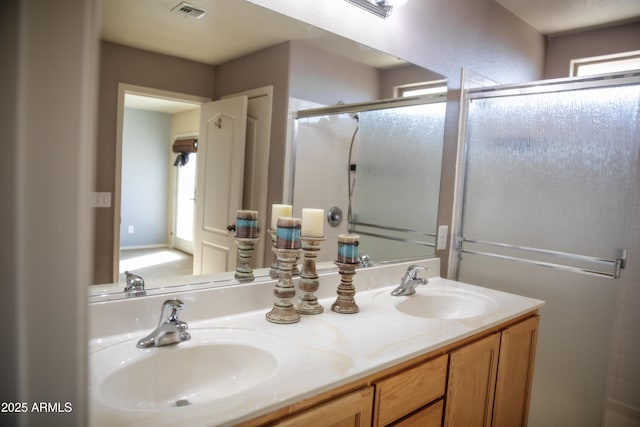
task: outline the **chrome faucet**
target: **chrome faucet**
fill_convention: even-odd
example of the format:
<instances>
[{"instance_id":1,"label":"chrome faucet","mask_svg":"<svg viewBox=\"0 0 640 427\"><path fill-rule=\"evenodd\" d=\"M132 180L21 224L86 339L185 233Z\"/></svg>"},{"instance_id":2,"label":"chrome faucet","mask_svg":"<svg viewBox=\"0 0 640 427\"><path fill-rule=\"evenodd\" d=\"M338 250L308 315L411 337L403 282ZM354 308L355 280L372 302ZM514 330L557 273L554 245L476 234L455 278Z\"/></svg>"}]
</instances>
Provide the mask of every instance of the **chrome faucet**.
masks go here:
<instances>
[{"instance_id":1,"label":"chrome faucet","mask_svg":"<svg viewBox=\"0 0 640 427\"><path fill-rule=\"evenodd\" d=\"M368 254L360 254L359 257L360 262L362 267L364 267L364 268L372 266L374 264L372 259L371 258Z\"/></svg>"},{"instance_id":2,"label":"chrome faucet","mask_svg":"<svg viewBox=\"0 0 640 427\"><path fill-rule=\"evenodd\" d=\"M139 340L137 344L137 348L144 348L164 346L174 344L191 339L191 335L186 331L188 327L187 323L179 320L178 315L179 311L185 308L184 304L181 300L175 299L165 300L162 306L160 320L157 328L147 336Z\"/></svg>"},{"instance_id":3,"label":"chrome faucet","mask_svg":"<svg viewBox=\"0 0 640 427\"><path fill-rule=\"evenodd\" d=\"M126 285L123 292L127 292L129 296L142 296L146 295L144 278L143 280L142 276L125 271L126 279Z\"/></svg>"},{"instance_id":4,"label":"chrome faucet","mask_svg":"<svg viewBox=\"0 0 640 427\"><path fill-rule=\"evenodd\" d=\"M426 268L415 265L410 265L404 275L399 286L394 289L391 293L391 295L396 296L406 296L411 295L415 293L415 288L419 285L424 285L428 283L428 280L423 278L418 278L417 276L419 272L424 270Z\"/></svg>"}]
</instances>

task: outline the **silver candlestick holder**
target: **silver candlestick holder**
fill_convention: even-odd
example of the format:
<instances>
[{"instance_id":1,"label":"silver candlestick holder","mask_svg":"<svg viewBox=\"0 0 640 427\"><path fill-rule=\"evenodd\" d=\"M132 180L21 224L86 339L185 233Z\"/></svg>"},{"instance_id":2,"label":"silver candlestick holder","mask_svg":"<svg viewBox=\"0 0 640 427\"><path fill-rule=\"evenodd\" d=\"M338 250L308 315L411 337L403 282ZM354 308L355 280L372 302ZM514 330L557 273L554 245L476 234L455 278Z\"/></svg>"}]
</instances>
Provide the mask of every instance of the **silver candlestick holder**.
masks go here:
<instances>
[{"instance_id":1,"label":"silver candlestick holder","mask_svg":"<svg viewBox=\"0 0 640 427\"><path fill-rule=\"evenodd\" d=\"M298 313L312 315L322 313L324 310L323 306L319 304L317 298L314 293L319 289L319 277L316 270L316 260L321 243L327 239L324 237L307 237L303 236L300 238L303 255L303 263L298 286L302 293L297 304L296 309Z\"/></svg>"},{"instance_id":2,"label":"silver candlestick holder","mask_svg":"<svg viewBox=\"0 0 640 427\"><path fill-rule=\"evenodd\" d=\"M279 277L274 290L274 294L277 299L273 306L272 310L266 314L267 320L274 323L283 324L297 323L301 318L291 301L295 296L295 287L292 278L292 270L301 249L290 249L272 248L276 255L278 262Z\"/></svg>"},{"instance_id":3,"label":"silver candlestick holder","mask_svg":"<svg viewBox=\"0 0 640 427\"><path fill-rule=\"evenodd\" d=\"M254 280L253 270L251 266L251 260L253 256L255 244L260 238L245 238L235 237L238 251L238 260L236 270L234 277L240 281L250 281Z\"/></svg>"},{"instance_id":4,"label":"silver candlestick holder","mask_svg":"<svg viewBox=\"0 0 640 427\"><path fill-rule=\"evenodd\" d=\"M334 262L338 267L341 281L337 289L337 293L338 297L331 307L331 310L338 313L347 314L359 313L359 308L355 300L356 289L353 284L353 277L356 273L356 269L360 262L350 263L344 263L336 261Z\"/></svg>"},{"instance_id":5,"label":"silver candlestick holder","mask_svg":"<svg viewBox=\"0 0 640 427\"><path fill-rule=\"evenodd\" d=\"M276 247L277 235L277 229L269 229L268 232L271 238L273 246L272 250L274 251L274 260L270 267L270 277L273 279L279 279L279 269L277 255L275 251Z\"/></svg>"},{"instance_id":6,"label":"silver candlestick holder","mask_svg":"<svg viewBox=\"0 0 640 427\"><path fill-rule=\"evenodd\" d=\"M273 279L279 279L279 263L276 254L274 261L270 267L270 277ZM277 236L277 229L269 229L268 231L271 237L272 242L274 250L276 248ZM292 276L300 276L300 271L298 267L299 253L293 265L292 270Z\"/></svg>"}]
</instances>

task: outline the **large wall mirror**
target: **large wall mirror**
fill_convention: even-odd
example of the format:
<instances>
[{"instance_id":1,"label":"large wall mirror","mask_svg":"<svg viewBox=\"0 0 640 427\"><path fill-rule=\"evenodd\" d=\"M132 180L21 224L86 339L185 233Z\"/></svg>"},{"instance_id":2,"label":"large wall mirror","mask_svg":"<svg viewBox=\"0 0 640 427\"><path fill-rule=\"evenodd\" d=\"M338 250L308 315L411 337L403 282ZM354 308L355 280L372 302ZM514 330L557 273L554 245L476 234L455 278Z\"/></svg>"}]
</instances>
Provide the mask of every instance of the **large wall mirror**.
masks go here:
<instances>
[{"instance_id":1,"label":"large wall mirror","mask_svg":"<svg viewBox=\"0 0 640 427\"><path fill-rule=\"evenodd\" d=\"M265 134L266 145L254 146L247 142L244 165L244 198L242 208L259 210L264 230L268 227L271 203L294 203L294 214L304 207L327 208L340 205L346 218L350 205L313 198L318 187L306 191L304 200L294 198L304 179L317 183L316 176L295 157L301 154L300 132L314 127L311 123L345 118L345 147L357 147L352 142L356 131L352 126L358 124L357 169L343 156L347 170L337 171L338 162L329 162L323 169L327 176L342 176L334 185L351 198L351 208L358 214L344 224L349 230L379 241L375 235L384 229L384 249L372 249L370 255L377 262L414 256L433 256L431 243L436 226L446 82L441 75L242 0L201 0L195 4L207 12L201 19L175 15L179 1L111 0L102 4L102 42L210 64L216 94L186 95L155 86L151 77L142 84L122 80L111 97L118 102L118 128L114 130L122 150L111 156L101 154L116 148L98 146L98 182L113 178L112 210L96 208L96 285L91 287L90 293L120 297L124 270L148 275L147 287L176 291L175 287L229 280L233 272L200 271L201 275L193 275L193 251L178 234L185 234L176 220L180 207L178 199L186 195L187 213L198 172L192 170L200 154L190 155L189 167L173 167L176 157L171 148L176 139L200 138L200 102L244 97L251 100L265 97L271 108L261 126L251 125L247 129L246 141L255 140L255 134ZM154 204L165 233L151 243L135 240L152 220L146 215L141 220L127 216L137 212L131 203L142 203L140 210L152 203L127 192L146 180L141 192L151 192L151 182L166 181L169 193ZM166 143L154 156L160 158L155 178L143 159L152 157L146 148L136 147L152 132L158 132ZM268 277L268 267L273 260L268 241L263 238L255 260L256 278ZM146 258L145 252L163 252L165 257L175 249L187 259L173 263L178 270L148 258L138 268L132 258ZM397 199L396 217L391 211L382 213L378 203L391 193L406 194L407 198ZM312 115L339 104L355 111L331 112L325 118ZM377 101L404 97L405 106L377 104ZM436 94L415 97L410 90L436 91ZM146 125L159 120L161 131L149 131ZM407 236L404 230L416 231L424 237ZM385 154L385 141L397 144ZM137 159L130 154L142 149L144 155ZM377 202L371 199L371 191L378 189ZM437 130L426 137L422 129ZM196 188L196 198L205 193ZM108 126L103 116L97 121ZM245 195L253 190L253 200ZM328 145L318 147L326 152ZM402 181L393 180L403 174Z\"/></svg>"}]
</instances>

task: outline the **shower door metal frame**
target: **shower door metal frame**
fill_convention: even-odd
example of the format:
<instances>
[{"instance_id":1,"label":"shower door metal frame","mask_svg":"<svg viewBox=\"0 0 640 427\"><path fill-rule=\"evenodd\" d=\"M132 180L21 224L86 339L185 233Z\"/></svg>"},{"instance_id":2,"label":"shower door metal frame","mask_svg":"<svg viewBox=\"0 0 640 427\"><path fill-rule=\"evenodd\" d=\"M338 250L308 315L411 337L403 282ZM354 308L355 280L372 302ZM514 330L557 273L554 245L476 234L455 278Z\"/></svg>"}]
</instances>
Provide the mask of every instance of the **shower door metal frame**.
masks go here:
<instances>
[{"instance_id":1,"label":"shower door metal frame","mask_svg":"<svg viewBox=\"0 0 640 427\"><path fill-rule=\"evenodd\" d=\"M450 274L453 270L456 279L459 278L460 253L466 253L492 257L550 268L613 279L620 278L620 270L626 267L627 249L619 249L618 257L614 259L603 258L497 242L469 239L464 236L464 211L466 191L468 152L467 147L468 108L471 100L478 99L572 91L576 90L635 85L640 85L640 71L630 73L617 73L580 78L558 79L540 81L523 84L495 86L462 90L461 129L459 140L460 147L459 154L463 159L457 180L456 193L461 194L460 202L457 208L455 221L456 227L454 245L451 252ZM465 243L469 245L482 245L495 248L506 248L526 253L550 256L558 260L558 262L539 261L522 257L510 256L492 252L488 249L481 250L465 247ZM602 271L590 268L577 267L561 263L561 260L571 260L591 263L607 267L610 271Z\"/></svg>"}]
</instances>

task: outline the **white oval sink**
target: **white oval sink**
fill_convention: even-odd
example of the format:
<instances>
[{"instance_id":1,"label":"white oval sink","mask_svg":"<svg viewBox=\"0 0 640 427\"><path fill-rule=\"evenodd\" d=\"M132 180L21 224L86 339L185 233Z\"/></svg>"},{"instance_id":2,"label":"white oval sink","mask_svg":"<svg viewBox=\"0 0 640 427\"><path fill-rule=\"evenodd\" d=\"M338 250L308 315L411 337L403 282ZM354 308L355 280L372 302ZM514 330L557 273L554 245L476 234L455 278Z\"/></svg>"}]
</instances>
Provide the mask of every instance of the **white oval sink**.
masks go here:
<instances>
[{"instance_id":1,"label":"white oval sink","mask_svg":"<svg viewBox=\"0 0 640 427\"><path fill-rule=\"evenodd\" d=\"M396 309L405 314L413 316L434 319L463 319L475 317L488 314L496 310L498 305L495 300L487 296L469 290L456 288L452 289L441 287L430 287L428 285L417 289L415 294L408 296L402 296L398 297L390 296Z\"/></svg>"},{"instance_id":2,"label":"white oval sink","mask_svg":"<svg viewBox=\"0 0 640 427\"><path fill-rule=\"evenodd\" d=\"M120 343L95 352L91 356L93 393L95 398L105 406L127 410L151 410L174 407L186 407L216 400L231 396L265 382L282 372L295 355L295 350L288 341L269 333L240 329L213 329L191 329L192 340L175 345L141 350L136 347L136 339Z\"/></svg>"}]
</instances>

